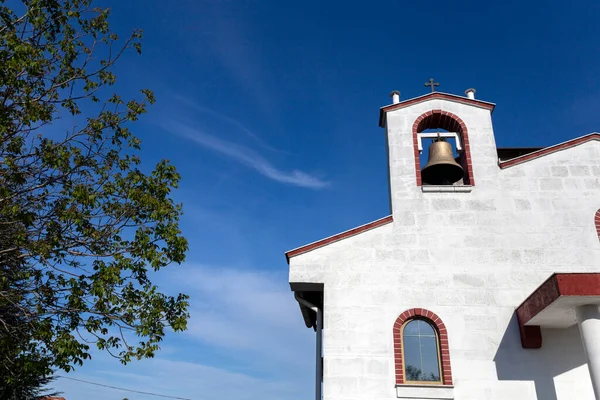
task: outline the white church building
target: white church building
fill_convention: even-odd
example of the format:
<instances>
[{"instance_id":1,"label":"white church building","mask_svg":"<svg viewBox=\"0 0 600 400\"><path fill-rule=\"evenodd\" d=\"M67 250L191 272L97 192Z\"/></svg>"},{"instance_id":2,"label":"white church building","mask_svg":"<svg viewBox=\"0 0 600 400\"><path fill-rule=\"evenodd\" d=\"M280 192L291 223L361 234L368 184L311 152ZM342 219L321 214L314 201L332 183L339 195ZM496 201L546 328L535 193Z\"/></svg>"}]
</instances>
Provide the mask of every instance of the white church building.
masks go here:
<instances>
[{"instance_id":1,"label":"white church building","mask_svg":"<svg viewBox=\"0 0 600 400\"><path fill-rule=\"evenodd\" d=\"M497 148L491 119L495 104L476 99L472 88L462 96L437 92L401 101L398 92L392 92L392 104L380 108L379 126L386 130L391 215L287 252L289 281L307 327L316 330L316 399L332 400L450 399L463 400L573 400L600 399L600 142L600 133L592 133L546 148Z\"/></svg>"}]
</instances>

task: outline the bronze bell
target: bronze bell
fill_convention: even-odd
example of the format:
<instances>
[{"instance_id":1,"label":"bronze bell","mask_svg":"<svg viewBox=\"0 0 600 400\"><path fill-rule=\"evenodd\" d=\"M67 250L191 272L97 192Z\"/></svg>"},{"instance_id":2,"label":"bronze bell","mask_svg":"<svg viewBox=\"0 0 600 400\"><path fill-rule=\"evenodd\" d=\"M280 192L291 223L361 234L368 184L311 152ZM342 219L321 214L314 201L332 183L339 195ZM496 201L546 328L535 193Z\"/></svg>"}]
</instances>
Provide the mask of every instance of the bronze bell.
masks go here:
<instances>
[{"instance_id":1,"label":"bronze bell","mask_svg":"<svg viewBox=\"0 0 600 400\"><path fill-rule=\"evenodd\" d=\"M464 177L464 169L455 161L451 144L445 141L437 140L432 143L429 148L428 162L422 170L422 179L424 183L432 185L451 185Z\"/></svg>"}]
</instances>

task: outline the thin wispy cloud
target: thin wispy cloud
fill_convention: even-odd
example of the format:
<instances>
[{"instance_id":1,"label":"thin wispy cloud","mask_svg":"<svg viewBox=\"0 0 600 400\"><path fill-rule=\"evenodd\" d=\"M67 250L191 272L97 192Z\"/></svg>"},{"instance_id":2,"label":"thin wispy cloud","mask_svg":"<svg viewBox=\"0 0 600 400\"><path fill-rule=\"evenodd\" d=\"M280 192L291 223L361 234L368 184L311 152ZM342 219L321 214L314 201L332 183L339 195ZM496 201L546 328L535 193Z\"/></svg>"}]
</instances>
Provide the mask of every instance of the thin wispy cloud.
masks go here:
<instances>
[{"instance_id":1,"label":"thin wispy cloud","mask_svg":"<svg viewBox=\"0 0 600 400\"><path fill-rule=\"evenodd\" d=\"M231 127L249 137L259 145L260 147L273 152L280 153L288 153L270 146L266 143L256 134L250 129L239 121L229 116L219 112L178 94L173 94L174 99L198 112L209 115L231 126Z\"/></svg>"},{"instance_id":2,"label":"thin wispy cloud","mask_svg":"<svg viewBox=\"0 0 600 400\"><path fill-rule=\"evenodd\" d=\"M92 374L72 373L69 377L108 386L95 386L76 381L58 378L65 398L93 400L114 399L144 400L157 397L125 391L116 388L122 388L196 400L228 399L253 400L258 398L268 400L290 399L299 400L297 393L301 392L301 383L289 379L257 377L240 372L234 372L228 369L218 368L201 363L159 358L138 361L127 368L119 365L116 360L110 360L103 356L95 359L97 363L109 368L103 370L99 370Z\"/></svg>"},{"instance_id":3,"label":"thin wispy cloud","mask_svg":"<svg viewBox=\"0 0 600 400\"><path fill-rule=\"evenodd\" d=\"M288 368L303 369L309 364L309 360L305 355L305 350L314 340L314 333L305 328L297 304L287 284L287 274L277 274L251 269L213 268L187 265L185 272L180 271L181 276L185 275L186 290L191 296L191 319L188 325L188 335L209 345L235 351L261 355L260 361L254 361L255 364L275 362Z\"/></svg>"},{"instance_id":4,"label":"thin wispy cloud","mask_svg":"<svg viewBox=\"0 0 600 400\"><path fill-rule=\"evenodd\" d=\"M232 79L240 83L242 87L253 97L268 118L272 118L276 103L272 91L269 87L268 60L263 59L260 38L260 28L247 18L242 18L245 6L241 3L217 1L207 11L210 18L205 21L211 28L213 34L208 42L222 67L227 71Z\"/></svg>"},{"instance_id":5,"label":"thin wispy cloud","mask_svg":"<svg viewBox=\"0 0 600 400\"><path fill-rule=\"evenodd\" d=\"M253 169L262 175L272 180L283 183L307 188L318 189L328 186L329 182L308 173L298 170L286 171L279 169L257 152L247 147L231 142L223 140L186 124L175 121L170 122L162 125L163 129L192 141L201 146L209 149L228 157L237 162L249 168Z\"/></svg>"}]
</instances>

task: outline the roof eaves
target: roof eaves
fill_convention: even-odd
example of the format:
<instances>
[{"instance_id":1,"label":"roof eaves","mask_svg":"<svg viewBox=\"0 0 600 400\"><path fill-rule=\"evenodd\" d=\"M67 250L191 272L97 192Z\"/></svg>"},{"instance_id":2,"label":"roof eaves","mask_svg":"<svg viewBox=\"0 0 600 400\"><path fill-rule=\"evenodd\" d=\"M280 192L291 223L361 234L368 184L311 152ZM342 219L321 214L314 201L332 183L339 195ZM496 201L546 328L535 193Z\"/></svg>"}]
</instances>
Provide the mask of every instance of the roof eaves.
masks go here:
<instances>
[{"instance_id":1,"label":"roof eaves","mask_svg":"<svg viewBox=\"0 0 600 400\"><path fill-rule=\"evenodd\" d=\"M425 101L438 99L445 100L454 101L487 109L492 113L496 105L493 103L479 100L442 92L435 92L402 101L395 104L391 104L381 107L380 110L379 127L385 127L385 116L387 112L402 108Z\"/></svg>"},{"instance_id":2,"label":"roof eaves","mask_svg":"<svg viewBox=\"0 0 600 400\"><path fill-rule=\"evenodd\" d=\"M344 239L389 223L393 221L393 216L391 215L351 229L328 237L308 244L291 250L285 253L286 259L289 265L290 258L313 250Z\"/></svg>"},{"instance_id":3,"label":"roof eaves","mask_svg":"<svg viewBox=\"0 0 600 400\"><path fill-rule=\"evenodd\" d=\"M551 146L543 148L537 151L529 153L525 155L499 162L500 169L503 169L527 162L559 151L574 147L587 142L596 140L600 140L600 133L595 132L593 133L576 138Z\"/></svg>"}]
</instances>

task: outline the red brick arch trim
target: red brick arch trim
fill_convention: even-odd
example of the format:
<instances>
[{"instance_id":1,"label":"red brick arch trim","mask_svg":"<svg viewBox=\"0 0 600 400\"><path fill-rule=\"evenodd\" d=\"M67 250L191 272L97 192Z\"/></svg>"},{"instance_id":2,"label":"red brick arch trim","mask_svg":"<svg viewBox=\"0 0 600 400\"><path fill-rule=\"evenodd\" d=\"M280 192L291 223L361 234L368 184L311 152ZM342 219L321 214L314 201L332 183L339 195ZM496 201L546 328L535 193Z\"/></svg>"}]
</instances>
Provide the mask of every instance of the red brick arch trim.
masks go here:
<instances>
[{"instance_id":1,"label":"red brick arch trim","mask_svg":"<svg viewBox=\"0 0 600 400\"><path fill-rule=\"evenodd\" d=\"M434 313L428 310L420 308L413 308L402 313L395 322L393 329L395 368L396 384L401 385L405 383L405 378L403 374L402 339L402 329L403 325L413 319L421 318L426 320L434 326L438 333L440 350L442 375L442 385L453 385L448 342L448 334L445 325L439 317Z\"/></svg>"},{"instance_id":2,"label":"red brick arch trim","mask_svg":"<svg viewBox=\"0 0 600 400\"><path fill-rule=\"evenodd\" d=\"M418 117L413 124L412 128L415 162L416 180L417 186L422 186L420 163L418 147L417 134L427 129L432 129L439 128L444 129L450 132L455 132L459 133L462 139L463 150L460 156L460 163L465 172L465 176L464 181L465 185L469 185L474 186L474 182L470 151L470 146L468 134L468 130L465 123L456 115L450 112L438 109L427 112Z\"/></svg>"},{"instance_id":3,"label":"red brick arch trim","mask_svg":"<svg viewBox=\"0 0 600 400\"><path fill-rule=\"evenodd\" d=\"M599 240L600 240L600 209L596 212L594 220Z\"/></svg>"}]
</instances>

